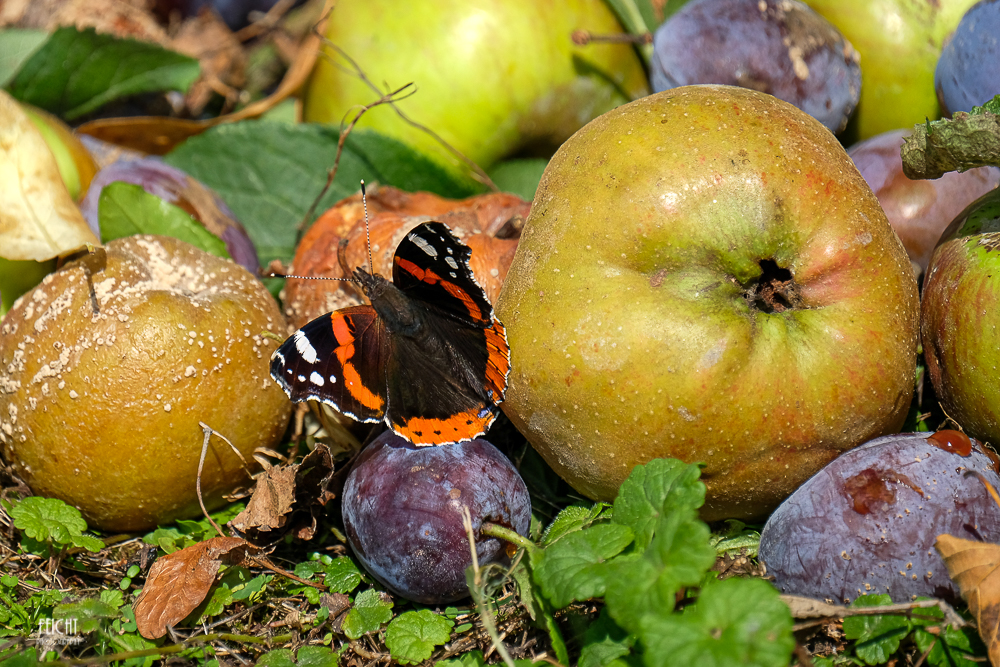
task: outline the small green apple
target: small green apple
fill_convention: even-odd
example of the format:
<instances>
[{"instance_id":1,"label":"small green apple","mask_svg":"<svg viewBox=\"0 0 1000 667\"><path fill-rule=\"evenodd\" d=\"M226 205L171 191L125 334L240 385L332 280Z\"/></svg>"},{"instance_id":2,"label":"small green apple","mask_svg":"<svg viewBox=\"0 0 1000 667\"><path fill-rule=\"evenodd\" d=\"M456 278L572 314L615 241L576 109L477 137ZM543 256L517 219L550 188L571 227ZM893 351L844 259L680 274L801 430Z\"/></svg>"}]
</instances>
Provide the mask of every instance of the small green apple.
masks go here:
<instances>
[{"instance_id":1,"label":"small green apple","mask_svg":"<svg viewBox=\"0 0 1000 667\"><path fill-rule=\"evenodd\" d=\"M913 395L919 309L916 283L905 252L871 191L835 137L817 121L791 105L761 92L726 86L688 86L662 92L613 110L587 125L560 148L545 171L496 308L511 346L511 373L504 411L548 463L578 491L594 499L611 500L634 466L661 456L705 463L706 519L761 517L841 452L901 427Z\"/></svg>"},{"instance_id":2,"label":"small green apple","mask_svg":"<svg viewBox=\"0 0 1000 667\"><path fill-rule=\"evenodd\" d=\"M975 438L995 444L1000 442L1000 384L997 373L1000 362L1000 309L1000 190L993 190L969 205L944 232L932 257L924 283L921 330L927 369L937 395L947 413Z\"/></svg>"},{"instance_id":3,"label":"small green apple","mask_svg":"<svg viewBox=\"0 0 1000 667\"><path fill-rule=\"evenodd\" d=\"M945 40L956 27L967 9L977 0L803 0L839 29L861 55L862 84L860 100L855 111L857 141L891 130L908 127L941 117L934 84L934 71Z\"/></svg>"},{"instance_id":4,"label":"small green apple","mask_svg":"<svg viewBox=\"0 0 1000 667\"><path fill-rule=\"evenodd\" d=\"M358 63L370 82L393 90L412 81L416 92L397 103L399 109L485 169L501 158L533 145L549 152L593 117L648 92L645 72L632 45L597 43L577 47L570 37L576 28L596 33L622 33L622 28L603 0L574 0L540 3L529 0L419 0L403 3L386 0L346 0L339 2L329 18L326 38ZM350 110L375 102L380 96L352 72L344 59L327 46L318 61L305 94L304 120L339 124ZM358 124L398 138L434 158L455 174L468 175L468 168L431 136L407 123L388 107L369 110Z\"/></svg>"}]
</instances>

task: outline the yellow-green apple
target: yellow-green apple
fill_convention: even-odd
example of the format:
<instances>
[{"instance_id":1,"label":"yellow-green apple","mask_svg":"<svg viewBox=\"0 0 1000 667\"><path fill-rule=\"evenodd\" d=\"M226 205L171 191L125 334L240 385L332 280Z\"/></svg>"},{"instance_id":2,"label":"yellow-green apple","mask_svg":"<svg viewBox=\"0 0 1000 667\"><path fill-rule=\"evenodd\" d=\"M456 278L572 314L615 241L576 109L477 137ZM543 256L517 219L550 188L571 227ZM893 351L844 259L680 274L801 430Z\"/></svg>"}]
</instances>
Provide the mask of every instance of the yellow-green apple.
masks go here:
<instances>
[{"instance_id":1,"label":"yellow-green apple","mask_svg":"<svg viewBox=\"0 0 1000 667\"><path fill-rule=\"evenodd\" d=\"M1000 361L1000 310L996 307L1000 296L1000 191L993 190L968 206L945 231L932 257L924 283L921 330L927 369L936 393L948 415L954 419L972 436L991 443L1000 442L1000 381L996 372Z\"/></svg>"},{"instance_id":2,"label":"yellow-green apple","mask_svg":"<svg viewBox=\"0 0 1000 667\"><path fill-rule=\"evenodd\" d=\"M558 150L545 171L496 309L510 341L512 370L504 411L548 463L577 490L594 499L611 500L634 466L659 456L704 463L705 519L762 516L839 453L902 426L913 394L919 311L917 288L907 257L871 191L835 137L816 120L791 105L754 90L724 86L688 86L656 94L611 111L587 125Z\"/></svg>"},{"instance_id":3,"label":"yellow-green apple","mask_svg":"<svg viewBox=\"0 0 1000 667\"><path fill-rule=\"evenodd\" d=\"M104 249L66 264L18 300L0 324L0 449L4 458L36 494L59 498L78 508L91 526L105 531L136 531L199 514L196 486L203 440L201 421L228 438L247 460L256 448L275 446L285 432L291 404L269 377L268 362L276 342L263 333L284 334L285 324L276 303L260 281L240 266L169 237L135 236L111 241ZM248 481L239 457L219 438L211 438L200 484L208 507L219 507L225 494Z\"/></svg>"},{"instance_id":4,"label":"yellow-green apple","mask_svg":"<svg viewBox=\"0 0 1000 667\"><path fill-rule=\"evenodd\" d=\"M862 140L889 130L908 127L941 116L933 81L935 68L945 40L956 27L967 9L977 0L803 0L836 26L861 55L862 83L860 100L855 111L857 140Z\"/></svg>"},{"instance_id":5,"label":"yellow-green apple","mask_svg":"<svg viewBox=\"0 0 1000 667\"><path fill-rule=\"evenodd\" d=\"M396 104L409 118L429 128L452 147L485 168L505 156L529 147L549 152L595 116L648 92L645 72L632 45L599 43L577 46L570 36L578 28L595 34L624 32L603 0L571 0L539 3L532 0L417 0L401 4L392 0L345 0L337 4L328 21L326 38L358 64L370 82L392 90L412 82L416 91ZM305 94L304 120L339 124L347 113L380 98L336 51L327 46L318 60ZM358 124L398 138L435 159L456 174L467 175L469 169L430 134L406 122L389 107L370 109Z\"/></svg>"}]
</instances>

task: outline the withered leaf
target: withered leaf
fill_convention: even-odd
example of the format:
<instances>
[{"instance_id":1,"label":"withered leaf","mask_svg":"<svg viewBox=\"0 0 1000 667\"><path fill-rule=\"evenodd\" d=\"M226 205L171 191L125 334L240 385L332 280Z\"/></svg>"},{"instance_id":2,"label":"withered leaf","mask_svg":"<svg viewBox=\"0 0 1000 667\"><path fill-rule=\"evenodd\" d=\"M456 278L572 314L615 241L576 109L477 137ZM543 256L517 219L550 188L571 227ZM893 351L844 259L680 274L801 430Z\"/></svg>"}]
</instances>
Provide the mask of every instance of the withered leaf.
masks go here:
<instances>
[{"instance_id":1,"label":"withered leaf","mask_svg":"<svg viewBox=\"0 0 1000 667\"><path fill-rule=\"evenodd\" d=\"M99 246L100 241L90 229L69 193L60 174L55 158L42 136L29 119L27 115L9 94L0 90L0 255L6 259L42 261L76 252L88 244Z\"/></svg>"},{"instance_id":2,"label":"withered leaf","mask_svg":"<svg viewBox=\"0 0 1000 667\"><path fill-rule=\"evenodd\" d=\"M222 564L236 564L244 562L249 552L258 550L241 538L227 537L216 537L169 554L157 560L151 568L142 591L134 606L134 610L138 632L147 639L155 639L165 635L167 626L175 625L189 615L205 598L212 586Z\"/></svg>"},{"instance_id":3,"label":"withered leaf","mask_svg":"<svg viewBox=\"0 0 1000 667\"><path fill-rule=\"evenodd\" d=\"M256 484L246 508L230 522L232 527L242 533L252 530L266 532L283 527L293 507L297 465L270 468L256 480Z\"/></svg>"},{"instance_id":4,"label":"withered leaf","mask_svg":"<svg viewBox=\"0 0 1000 667\"><path fill-rule=\"evenodd\" d=\"M948 534L937 536L935 547L944 561L950 577L958 587L962 596L976 620L980 636L987 647L990 661L993 665L1000 665L1000 545L958 538Z\"/></svg>"},{"instance_id":5,"label":"withered leaf","mask_svg":"<svg viewBox=\"0 0 1000 667\"><path fill-rule=\"evenodd\" d=\"M230 527L251 541L260 544L273 542L292 529L300 539L311 539L315 531L316 520L314 515L335 495L328 489L333 473L333 461L329 450L322 442L299 463L269 469L258 479L248 506L229 523ZM292 521L293 515L301 515L300 520Z\"/></svg>"}]
</instances>

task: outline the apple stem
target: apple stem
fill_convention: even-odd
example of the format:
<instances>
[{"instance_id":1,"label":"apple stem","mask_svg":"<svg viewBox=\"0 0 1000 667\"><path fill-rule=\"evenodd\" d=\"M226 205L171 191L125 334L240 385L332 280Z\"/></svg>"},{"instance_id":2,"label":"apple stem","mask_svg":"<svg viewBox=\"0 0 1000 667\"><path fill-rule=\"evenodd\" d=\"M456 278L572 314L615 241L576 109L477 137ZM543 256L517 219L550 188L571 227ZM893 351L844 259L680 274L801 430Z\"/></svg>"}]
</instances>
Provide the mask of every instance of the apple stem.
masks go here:
<instances>
[{"instance_id":1,"label":"apple stem","mask_svg":"<svg viewBox=\"0 0 1000 667\"><path fill-rule=\"evenodd\" d=\"M534 550L537 548L535 544L515 531L511 529L501 525L489 522L485 522L481 525L480 532L481 534L502 539L528 551Z\"/></svg>"}]
</instances>

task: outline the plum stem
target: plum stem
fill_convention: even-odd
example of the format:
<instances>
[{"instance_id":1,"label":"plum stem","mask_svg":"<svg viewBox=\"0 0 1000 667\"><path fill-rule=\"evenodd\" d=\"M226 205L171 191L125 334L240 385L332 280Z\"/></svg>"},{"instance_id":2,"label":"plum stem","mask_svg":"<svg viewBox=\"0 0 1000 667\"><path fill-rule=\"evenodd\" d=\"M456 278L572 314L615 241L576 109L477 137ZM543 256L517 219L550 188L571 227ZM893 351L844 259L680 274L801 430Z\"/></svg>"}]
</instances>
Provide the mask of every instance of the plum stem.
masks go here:
<instances>
[{"instance_id":1,"label":"plum stem","mask_svg":"<svg viewBox=\"0 0 1000 667\"><path fill-rule=\"evenodd\" d=\"M484 522L479 529L481 534L502 539L509 542L530 552L537 549L535 544L515 531L511 529L501 525L489 522Z\"/></svg>"}]
</instances>

